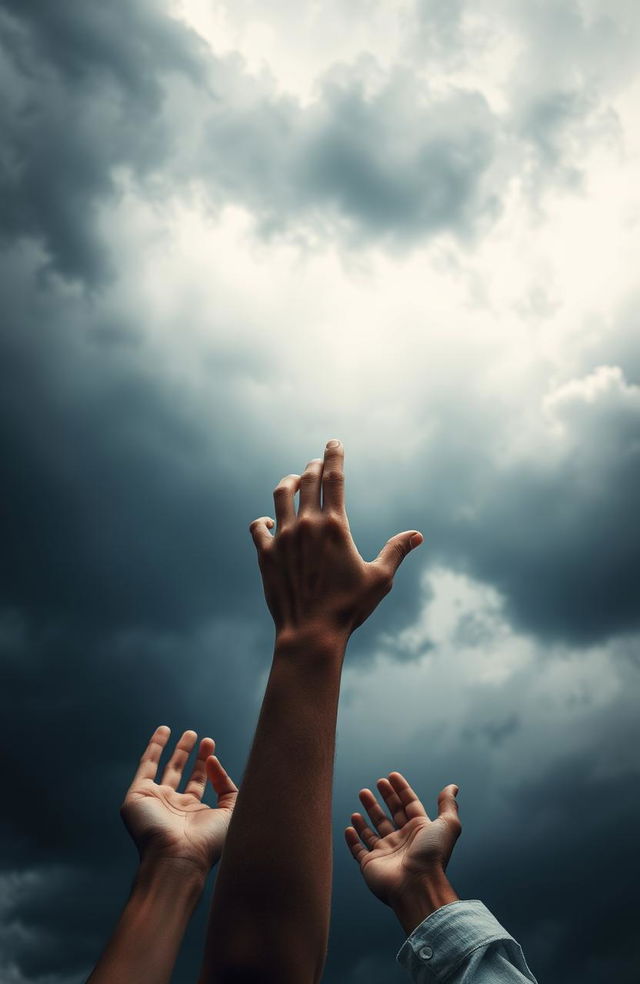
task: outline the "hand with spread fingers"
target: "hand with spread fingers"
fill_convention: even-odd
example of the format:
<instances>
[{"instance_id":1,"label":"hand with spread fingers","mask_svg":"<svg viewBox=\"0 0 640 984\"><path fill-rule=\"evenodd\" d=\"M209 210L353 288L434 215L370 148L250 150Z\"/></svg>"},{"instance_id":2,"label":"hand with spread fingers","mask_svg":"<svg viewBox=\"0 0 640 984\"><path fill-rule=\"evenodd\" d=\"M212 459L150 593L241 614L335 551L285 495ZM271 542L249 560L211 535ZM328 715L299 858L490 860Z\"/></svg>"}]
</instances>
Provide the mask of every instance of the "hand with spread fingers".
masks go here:
<instances>
[{"instance_id":1,"label":"hand with spread fingers","mask_svg":"<svg viewBox=\"0 0 640 984\"><path fill-rule=\"evenodd\" d=\"M193 731L184 731L165 767L159 784L156 780L160 758L170 736L170 728L161 725L154 733L141 759L139 767L121 808L121 814L127 828L137 846L142 859L169 859L189 862L206 875L220 857L238 790L214 754L215 742L209 737L202 739L190 776L181 793L178 789L186 763L196 744L197 736ZM208 779L217 795L217 806L213 808L201 802Z\"/></svg>"},{"instance_id":2,"label":"hand with spread fingers","mask_svg":"<svg viewBox=\"0 0 640 984\"><path fill-rule=\"evenodd\" d=\"M353 857L358 862L367 887L383 902L393 908L408 933L432 911L458 898L446 878L445 871L461 829L456 798L458 788L454 785L445 786L438 796L438 818L431 820L417 795L404 777L397 771L378 781L377 787L389 810L388 815L370 789L361 789L360 800L369 817L370 825L359 812L352 814L352 825L345 829L345 839Z\"/></svg>"},{"instance_id":3,"label":"hand with spread fingers","mask_svg":"<svg viewBox=\"0 0 640 984\"><path fill-rule=\"evenodd\" d=\"M275 624L275 649L255 736L214 892L200 984L225 984L229 981L252 980L282 984L314 984L321 979L327 950L332 872L331 805L337 711L343 662L349 637L390 590L397 569L410 550L422 543L422 535L414 530L392 536L372 563L363 560L352 538L344 502L344 448L338 440L327 442L323 457L310 460L302 474L287 475L274 490L275 520L265 515L251 524L267 604Z\"/></svg>"},{"instance_id":4,"label":"hand with spread fingers","mask_svg":"<svg viewBox=\"0 0 640 984\"><path fill-rule=\"evenodd\" d=\"M187 925L203 891L207 874L221 854L237 793L236 787L214 755L214 741L207 737L201 741L195 763L182 793L177 790L189 756L195 747L197 737L194 731L185 732L176 745L163 772L161 782L156 782L160 759L170 735L170 728L161 725L152 735L121 809L121 815L139 851L140 861L129 897L105 949L88 980L88 984L127 984L132 981L143 981L147 984L168 984ZM217 806L212 808L201 802L208 778L217 794Z\"/></svg>"},{"instance_id":5,"label":"hand with spread fingers","mask_svg":"<svg viewBox=\"0 0 640 984\"><path fill-rule=\"evenodd\" d=\"M366 562L360 555L351 535L344 499L344 449L342 443L334 440L327 443L323 458L312 459L306 466L302 475L291 474L281 479L274 491L276 522L268 515L255 520L250 527L257 550L266 601L275 623L277 640L282 643L291 638L297 642L301 632L318 631L346 639L368 617L391 588L394 576L400 564L410 551L422 543L422 534L414 530L403 532L390 538L373 562ZM298 492L299 502L296 512L295 496Z\"/></svg>"}]
</instances>

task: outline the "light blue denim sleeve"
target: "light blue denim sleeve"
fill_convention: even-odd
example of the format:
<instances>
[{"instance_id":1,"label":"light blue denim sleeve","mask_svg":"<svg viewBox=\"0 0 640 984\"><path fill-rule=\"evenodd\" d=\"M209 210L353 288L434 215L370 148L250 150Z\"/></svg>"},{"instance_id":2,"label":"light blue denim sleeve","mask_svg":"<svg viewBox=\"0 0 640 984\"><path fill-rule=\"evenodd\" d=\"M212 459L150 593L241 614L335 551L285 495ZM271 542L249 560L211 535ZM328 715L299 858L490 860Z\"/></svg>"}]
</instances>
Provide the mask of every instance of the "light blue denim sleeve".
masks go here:
<instances>
[{"instance_id":1,"label":"light blue denim sleeve","mask_svg":"<svg viewBox=\"0 0 640 984\"><path fill-rule=\"evenodd\" d=\"M397 960L408 972L413 984L532 984L537 984L527 965L520 946L479 900L453 902L438 909L424 920L410 935L398 953Z\"/></svg>"}]
</instances>

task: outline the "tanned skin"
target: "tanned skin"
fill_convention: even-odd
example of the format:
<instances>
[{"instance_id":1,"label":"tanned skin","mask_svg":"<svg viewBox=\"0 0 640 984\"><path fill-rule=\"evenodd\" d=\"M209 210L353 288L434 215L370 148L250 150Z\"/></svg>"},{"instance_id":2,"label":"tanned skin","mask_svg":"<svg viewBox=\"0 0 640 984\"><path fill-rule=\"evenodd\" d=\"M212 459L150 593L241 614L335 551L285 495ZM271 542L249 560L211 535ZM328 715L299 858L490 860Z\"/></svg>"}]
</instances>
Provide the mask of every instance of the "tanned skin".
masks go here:
<instances>
[{"instance_id":1,"label":"tanned skin","mask_svg":"<svg viewBox=\"0 0 640 984\"><path fill-rule=\"evenodd\" d=\"M360 800L369 817L369 825L359 811L352 815L352 824L345 829L346 843L353 857L358 863L365 882L374 895L393 909L407 936L426 918L442 906L459 899L448 880L445 871L461 829L456 798L459 789L454 783L443 788L438 797L438 816L431 821L422 803L405 778L397 771L377 781L377 788L389 811L385 812L375 794L367 788L360 791Z\"/></svg>"},{"instance_id":2,"label":"tanned skin","mask_svg":"<svg viewBox=\"0 0 640 984\"><path fill-rule=\"evenodd\" d=\"M263 984L309 984L319 981L326 958L332 873L331 808L336 720L342 665L348 640L391 589L397 569L410 550L422 543L422 535L414 530L391 537L373 562L362 559L351 535L344 501L344 449L339 441L329 441L322 458L310 460L302 473L285 476L274 490L275 520L264 515L249 526L257 551L266 602L275 624L275 642L271 669L252 748L218 874L209 921L207 943L199 984L235 984L259 981Z\"/></svg>"},{"instance_id":3,"label":"tanned skin","mask_svg":"<svg viewBox=\"0 0 640 984\"><path fill-rule=\"evenodd\" d=\"M209 737L201 741L193 769L183 791L178 791L185 765L197 741L196 732L188 731L182 735L167 763L160 782L156 781L161 756L170 736L170 728L161 725L152 735L121 809L123 820L138 849L140 859L130 896L104 952L88 980L88 984L168 984L186 927L202 892L207 875L220 857L237 795L237 788L213 753L216 743ZM201 802L208 779L217 794L217 805L213 809Z\"/></svg>"}]
</instances>

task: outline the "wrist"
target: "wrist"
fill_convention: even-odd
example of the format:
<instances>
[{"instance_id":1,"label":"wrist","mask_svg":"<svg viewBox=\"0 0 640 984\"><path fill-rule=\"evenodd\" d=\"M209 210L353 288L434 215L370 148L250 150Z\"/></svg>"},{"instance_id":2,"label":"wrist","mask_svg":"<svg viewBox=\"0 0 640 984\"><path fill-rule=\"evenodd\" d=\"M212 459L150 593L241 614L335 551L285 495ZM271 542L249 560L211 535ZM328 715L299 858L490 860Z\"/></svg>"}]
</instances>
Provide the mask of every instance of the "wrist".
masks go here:
<instances>
[{"instance_id":1,"label":"wrist","mask_svg":"<svg viewBox=\"0 0 640 984\"><path fill-rule=\"evenodd\" d=\"M346 630L340 630L324 621L311 621L299 626L277 628L274 646L274 657L281 657L293 656L297 659L308 657L312 659L329 660L343 660L350 633Z\"/></svg>"},{"instance_id":2,"label":"wrist","mask_svg":"<svg viewBox=\"0 0 640 984\"><path fill-rule=\"evenodd\" d=\"M179 893L185 896L193 895L198 899L204 889L207 873L200 865L186 858L163 856L149 856L141 858L134 881L133 894L150 894L170 892Z\"/></svg>"},{"instance_id":3,"label":"wrist","mask_svg":"<svg viewBox=\"0 0 640 984\"><path fill-rule=\"evenodd\" d=\"M438 909L460 899L452 887L443 869L437 868L425 875L406 883L390 903L407 936L425 919Z\"/></svg>"}]
</instances>

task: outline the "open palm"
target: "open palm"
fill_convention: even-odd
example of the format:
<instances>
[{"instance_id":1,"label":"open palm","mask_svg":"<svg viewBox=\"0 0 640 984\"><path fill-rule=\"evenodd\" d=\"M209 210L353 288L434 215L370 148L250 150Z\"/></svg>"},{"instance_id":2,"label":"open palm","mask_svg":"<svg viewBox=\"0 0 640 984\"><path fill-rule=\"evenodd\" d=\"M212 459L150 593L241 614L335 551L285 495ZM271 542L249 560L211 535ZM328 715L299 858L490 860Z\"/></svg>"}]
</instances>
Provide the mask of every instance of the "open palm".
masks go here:
<instances>
[{"instance_id":1,"label":"open palm","mask_svg":"<svg viewBox=\"0 0 640 984\"><path fill-rule=\"evenodd\" d=\"M430 820L421 802L409 784L400 773L393 772L385 779L379 779L377 786L389 810L392 819L387 815L370 789L362 789L359 797L370 818L370 827L359 812L352 815L352 825L345 829L345 839L354 858L358 861L365 881L372 892L389 906L406 891L408 886L436 869L445 869L461 829L455 798L458 789L454 784L444 788L438 796L439 813L435 820Z\"/></svg>"},{"instance_id":2,"label":"open palm","mask_svg":"<svg viewBox=\"0 0 640 984\"><path fill-rule=\"evenodd\" d=\"M154 733L141 759L139 767L121 808L121 814L142 858L182 860L191 863L206 874L220 857L237 795L237 788L213 753L216 743L210 738L203 738L190 776L182 792L178 791L185 765L196 743L197 734L187 730L179 740L163 772L161 782L156 782L160 757L170 735L170 728L161 725ZM208 778L217 794L217 805L213 808L201 802Z\"/></svg>"}]
</instances>

